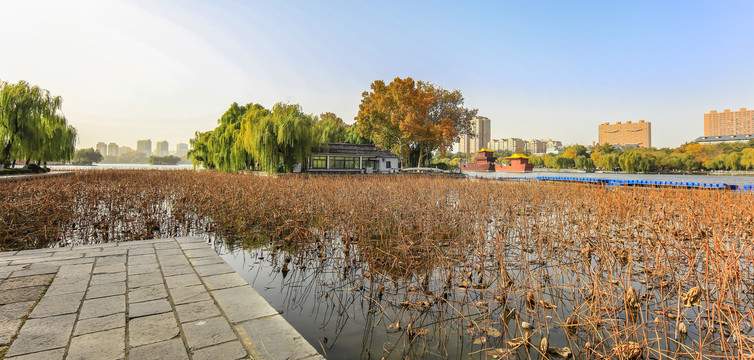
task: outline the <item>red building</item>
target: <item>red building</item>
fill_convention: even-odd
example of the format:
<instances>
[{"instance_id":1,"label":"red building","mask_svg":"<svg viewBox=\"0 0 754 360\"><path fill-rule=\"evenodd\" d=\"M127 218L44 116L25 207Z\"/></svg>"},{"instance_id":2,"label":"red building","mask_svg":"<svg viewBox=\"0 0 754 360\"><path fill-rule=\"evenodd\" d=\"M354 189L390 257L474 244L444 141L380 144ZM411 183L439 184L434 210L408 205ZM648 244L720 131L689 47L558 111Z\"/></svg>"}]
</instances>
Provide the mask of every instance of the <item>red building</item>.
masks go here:
<instances>
[{"instance_id":1,"label":"red building","mask_svg":"<svg viewBox=\"0 0 754 360\"><path fill-rule=\"evenodd\" d=\"M475 161L464 164L459 164L461 170L468 171L495 171L495 163L494 152L489 149L483 148L477 152L477 155Z\"/></svg>"},{"instance_id":2,"label":"red building","mask_svg":"<svg viewBox=\"0 0 754 360\"><path fill-rule=\"evenodd\" d=\"M533 164L528 163L529 157L525 156L526 155L516 153L506 159L510 161L510 165L503 165L495 162L495 171L504 172L531 172L533 168Z\"/></svg>"}]
</instances>

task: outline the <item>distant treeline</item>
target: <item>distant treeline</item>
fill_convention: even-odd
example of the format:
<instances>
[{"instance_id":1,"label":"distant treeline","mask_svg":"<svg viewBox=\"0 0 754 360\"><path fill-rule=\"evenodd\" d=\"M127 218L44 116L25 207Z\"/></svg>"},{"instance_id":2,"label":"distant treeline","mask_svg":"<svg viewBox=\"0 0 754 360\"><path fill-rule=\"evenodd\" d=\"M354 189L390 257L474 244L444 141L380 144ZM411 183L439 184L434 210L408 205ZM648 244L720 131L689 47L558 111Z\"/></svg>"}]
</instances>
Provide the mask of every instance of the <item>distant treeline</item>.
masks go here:
<instances>
[{"instance_id":1,"label":"distant treeline","mask_svg":"<svg viewBox=\"0 0 754 360\"><path fill-rule=\"evenodd\" d=\"M629 173L646 172L666 172L712 170L743 170L754 169L754 140L747 142L711 144L702 144L694 142L684 144L676 148L624 148L607 144L593 147L590 153L584 146L578 145L566 147L562 153L558 155L545 154L540 156L533 156L530 161L537 167L544 167L558 169L572 168L590 171L597 169L608 171L623 171Z\"/></svg>"}]
</instances>

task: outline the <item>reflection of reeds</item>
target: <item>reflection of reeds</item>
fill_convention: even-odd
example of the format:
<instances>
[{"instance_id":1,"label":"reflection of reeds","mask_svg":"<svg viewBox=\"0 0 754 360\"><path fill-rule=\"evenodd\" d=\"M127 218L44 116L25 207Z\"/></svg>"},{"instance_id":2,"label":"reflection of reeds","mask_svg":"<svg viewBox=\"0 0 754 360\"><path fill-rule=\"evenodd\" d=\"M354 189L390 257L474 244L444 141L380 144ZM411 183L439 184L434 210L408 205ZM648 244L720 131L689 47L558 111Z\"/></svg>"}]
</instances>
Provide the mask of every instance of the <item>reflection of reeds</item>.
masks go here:
<instances>
[{"instance_id":1,"label":"reflection of reeds","mask_svg":"<svg viewBox=\"0 0 754 360\"><path fill-rule=\"evenodd\" d=\"M361 303L368 318L363 347L377 346L387 356L446 356L463 353L527 357L555 349L551 354L565 353L565 346L580 358L742 358L752 354L754 305L753 233L754 199L750 194L676 189L610 189L580 184L500 182L394 176L390 177L296 176L274 178L182 171L105 171L77 173L73 176L0 184L4 204L0 209L0 245L4 249L22 249L196 234L224 239L231 249L266 247L259 257L285 276L285 282L299 281L305 293L316 294L327 316L340 323L345 309ZM401 327L388 334L389 344L372 344L372 334L400 321Z\"/></svg>"}]
</instances>

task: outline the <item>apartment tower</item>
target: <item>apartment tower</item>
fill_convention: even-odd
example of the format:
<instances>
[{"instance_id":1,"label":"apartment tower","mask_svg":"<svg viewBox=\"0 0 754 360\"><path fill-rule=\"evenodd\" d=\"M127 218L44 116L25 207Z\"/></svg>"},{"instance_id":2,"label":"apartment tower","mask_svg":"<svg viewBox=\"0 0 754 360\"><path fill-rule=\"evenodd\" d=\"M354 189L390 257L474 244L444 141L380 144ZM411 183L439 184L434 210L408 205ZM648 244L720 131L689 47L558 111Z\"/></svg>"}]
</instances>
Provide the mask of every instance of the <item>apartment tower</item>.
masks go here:
<instances>
[{"instance_id":1,"label":"apartment tower","mask_svg":"<svg viewBox=\"0 0 754 360\"><path fill-rule=\"evenodd\" d=\"M459 143L459 152L466 153L473 153L487 146L491 139L490 134L490 119L482 116L476 116L471 121L471 135L461 135Z\"/></svg>"},{"instance_id":2,"label":"apartment tower","mask_svg":"<svg viewBox=\"0 0 754 360\"><path fill-rule=\"evenodd\" d=\"M637 122L628 121L624 123L620 122L613 124L606 123L600 124L598 129L599 133L599 144L602 145L608 143L612 145L631 146L643 147L647 148L651 147L651 123L641 120Z\"/></svg>"},{"instance_id":3,"label":"apartment tower","mask_svg":"<svg viewBox=\"0 0 754 360\"><path fill-rule=\"evenodd\" d=\"M704 115L704 136L713 136L736 135L754 134L754 110L749 110L742 108L738 111L731 111L727 108L722 112L712 111Z\"/></svg>"}]
</instances>

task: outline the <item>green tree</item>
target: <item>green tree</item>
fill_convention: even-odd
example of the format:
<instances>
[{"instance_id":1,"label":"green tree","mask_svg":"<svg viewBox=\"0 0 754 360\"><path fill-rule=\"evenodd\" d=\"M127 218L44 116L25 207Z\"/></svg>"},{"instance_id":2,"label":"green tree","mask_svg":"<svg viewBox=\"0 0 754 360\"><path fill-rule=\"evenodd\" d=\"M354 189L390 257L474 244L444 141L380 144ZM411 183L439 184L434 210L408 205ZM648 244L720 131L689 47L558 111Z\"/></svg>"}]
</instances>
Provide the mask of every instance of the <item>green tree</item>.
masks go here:
<instances>
[{"instance_id":1,"label":"green tree","mask_svg":"<svg viewBox=\"0 0 754 360\"><path fill-rule=\"evenodd\" d=\"M37 86L30 86L26 81L19 81L16 85L5 82L0 83L0 164L8 165L17 158L21 157L28 161L36 161L67 160L72 157L75 146L76 130L67 125L64 115L58 113L62 103L62 98L52 96L49 91L42 89Z\"/></svg>"},{"instance_id":2,"label":"green tree","mask_svg":"<svg viewBox=\"0 0 754 360\"><path fill-rule=\"evenodd\" d=\"M98 162L102 161L103 157L100 153L92 148L88 148L84 149L80 149L75 152L73 159L73 164L86 165L91 165Z\"/></svg>"},{"instance_id":3,"label":"green tree","mask_svg":"<svg viewBox=\"0 0 754 360\"><path fill-rule=\"evenodd\" d=\"M572 159L576 159L579 156L586 156L587 154L587 150L584 146L580 145L572 145L565 148L561 156Z\"/></svg>"}]
</instances>

